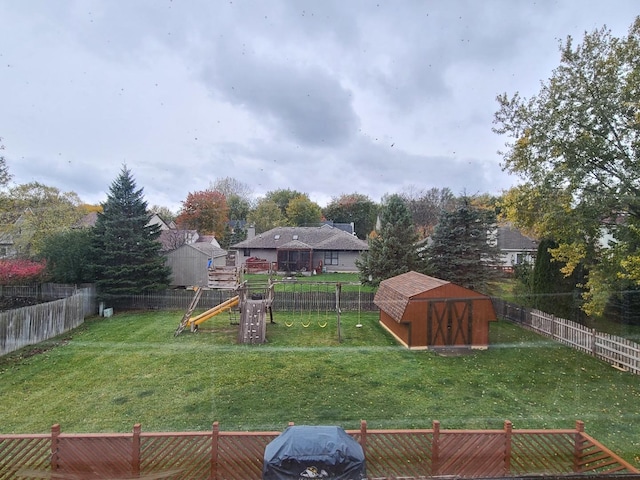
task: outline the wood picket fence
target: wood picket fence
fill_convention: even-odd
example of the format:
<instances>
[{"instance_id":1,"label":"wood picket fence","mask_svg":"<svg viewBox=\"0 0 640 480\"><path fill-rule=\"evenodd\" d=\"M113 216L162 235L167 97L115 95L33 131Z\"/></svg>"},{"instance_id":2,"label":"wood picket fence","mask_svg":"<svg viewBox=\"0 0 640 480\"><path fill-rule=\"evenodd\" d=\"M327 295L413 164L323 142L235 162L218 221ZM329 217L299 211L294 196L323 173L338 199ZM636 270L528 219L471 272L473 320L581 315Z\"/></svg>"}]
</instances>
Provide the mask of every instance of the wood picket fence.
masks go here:
<instances>
[{"instance_id":1,"label":"wood picket fence","mask_svg":"<svg viewBox=\"0 0 640 480\"><path fill-rule=\"evenodd\" d=\"M76 434L62 433L59 425L54 425L50 434L28 435L0 435L0 480L20 478L62 478L85 479L128 478L153 478L229 480L256 480L261 479L265 447L282 432L223 432L215 422L210 432L145 433L137 423L131 433ZM369 430L364 420L359 430L346 430L362 447L365 455L368 479L415 479L429 477L454 476L458 478L507 477L530 475L556 475L579 474L584 475L639 474L638 470L585 433L583 422L577 421L575 429L547 430L517 430L507 420L502 430L444 430L436 420L431 429L415 430Z\"/></svg>"},{"instance_id":2,"label":"wood picket fence","mask_svg":"<svg viewBox=\"0 0 640 480\"><path fill-rule=\"evenodd\" d=\"M558 342L593 356L609 363L617 368L636 374L640 374L640 344L628 339L598 331L573 321L557 317L541 311L520 306L494 297L493 301L496 312L499 316L515 323L525 328L548 337Z\"/></svg>"}]
</instances>

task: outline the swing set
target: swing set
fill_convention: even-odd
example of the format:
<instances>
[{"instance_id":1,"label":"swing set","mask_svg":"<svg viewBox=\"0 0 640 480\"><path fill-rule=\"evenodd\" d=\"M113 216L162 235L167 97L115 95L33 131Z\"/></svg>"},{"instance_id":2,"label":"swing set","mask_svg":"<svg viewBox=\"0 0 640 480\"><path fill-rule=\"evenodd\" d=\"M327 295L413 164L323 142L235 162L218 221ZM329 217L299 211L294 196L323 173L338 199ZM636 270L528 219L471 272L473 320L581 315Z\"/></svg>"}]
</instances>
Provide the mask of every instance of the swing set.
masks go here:
<instances>
[{"instance_id":1,"label":"swing set","mask_svg":"<svg viewBox=\"0 0 640 480\"><path fill-rule=\"evenodd\" d=\"M307 295L306 302L302 301L297 301L297 296L296 298L298 309L294 303L294 312L299 311L300 324L305 328L310 327L313 322L314 311L315 312L317 325L321 328L327 327L328 323L330 307L329 294L331 294L331 284L325 284L317 283L317 290L308 290L309 295ZM284 322L287 327L293 327L295 320L287 321L286 319ZM309 308L306 309L306 314L304 309L305 303ZM324 315L322 308L324 303ZM324 285L325 289L321 289Z\"/></svg>"},{"instance_id":2,"label":"swing set","mask_svg":"<svg viewBox=\"0 0 640 480\"><path fill-rule=\"evenodd\" d=\"M299 312L299 322L302 327L307 328L311 326L313 322L314 312L317 325L321 328L327 327L331 316L330 311L334 311L336 316L337 324L338 340L342 342L341 323L341 301L342 283L319 283L315 284L305 283L305 292L294 292L293 301L293 313ZM362 327L361 316L361 285L358 283L358 320L356 325L357 329ZM292 320L285 320L284 323L287 327L293 327L296 322L296 318ZM312 285L317 286L316 290L310 289ZM308 291L308 295L303 294ZM335 301L333 296L335 291Z\"/></svg>"}]
</instances>

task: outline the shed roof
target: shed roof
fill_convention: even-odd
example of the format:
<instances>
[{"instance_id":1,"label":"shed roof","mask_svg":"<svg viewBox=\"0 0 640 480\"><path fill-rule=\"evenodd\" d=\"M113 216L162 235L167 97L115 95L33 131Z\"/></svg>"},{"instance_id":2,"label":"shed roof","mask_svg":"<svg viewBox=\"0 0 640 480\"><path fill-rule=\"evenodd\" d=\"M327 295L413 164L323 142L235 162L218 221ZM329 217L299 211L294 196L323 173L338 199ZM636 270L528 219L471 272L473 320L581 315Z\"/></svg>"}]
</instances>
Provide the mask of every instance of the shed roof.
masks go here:
<instances>
[{"instance_id":1,"label":"shed roof","mask_svg":"<svg viewBox=\"0 0 640 480\"><path fill-rule=\"evenodd\" d=\"M203 242L203 243L184 244L180 247L165 254L169 256L179 255L182 251L186 250L191 252L194 251L199 253L209 258L215 258L224 256L228 253L223 249L213 244Z\"/></svg>"},{"instance_id":2,"label":"shed roof","mask_svg":"<svg viewBox=\"0 0 640 480\"><path fill-rule=\"evenodd\" d=\"M384 311L397 321L401 321L410 299L425 292L438 289L445 285L451 284L450 282L429 276L413 271L405 273L382 281L375 295L374 302L380 309Z\"/></svg>"}]
</instances>

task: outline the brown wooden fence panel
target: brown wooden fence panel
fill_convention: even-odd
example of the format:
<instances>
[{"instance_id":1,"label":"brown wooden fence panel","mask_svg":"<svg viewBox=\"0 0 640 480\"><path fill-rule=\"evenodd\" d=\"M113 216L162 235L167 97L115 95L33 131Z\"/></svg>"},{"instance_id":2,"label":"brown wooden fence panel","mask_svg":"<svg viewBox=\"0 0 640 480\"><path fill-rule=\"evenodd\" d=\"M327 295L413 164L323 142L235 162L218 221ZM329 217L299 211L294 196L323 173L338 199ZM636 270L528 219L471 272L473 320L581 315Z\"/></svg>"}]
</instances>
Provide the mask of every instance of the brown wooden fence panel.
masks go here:
<instances>
[{"instance_id":1,"label":"brown wooden fence panel","mask_svg":"<svg viewBox=\"0 0 640 480\"><path fill-rule=\"evenodd\" d=\"M463 431L440 431L439 440L439 462L434 467L433 475L453 475L465 477L489 477L502 476L506 474L505 461L505 431L485 431L481 432Z\"/></svg>"},{"instance_id":2,"label":"brown wooden fence panel","mask_svg":"<svg viewBox=\"0 0 640 480\"><path fill-rule=\"evenodd\" d=\"M19 473L36 472L50 472L51 435L2 435L0 438L0 480L11 480L19 477Z\"/></svg>"},{"instance_id":3,"label":"brown wooden fence panel","mask_svg":"<svg viewBox=\"0 0 640 480\"><path fill-rule=\"evenodd\" d=\"M58 439L56 460L52 467L56 474L63 476L85 478L89 479L96 478L130 477L132 473L132 464L131 460L132 444L131 435L127 434L119 435L115 434L109 435L72 435L62 434Z\"/></svg>"},{"instance_id":4,"label":"brown wooden fence panel","mask_svg":"<svg viewBox=\"0 0 640 480\"><path fill-rule=\"evenodd\" d=\"M216 476L216 480L231 480L258 479L262 478L262 470L264 458L264 453L265 447L280 433L268 432L258 432L249 434L240 432L226 432L220 434L218 438L218 458Z\"/></svg>"},{"instance_id":5,"label":"brown wooden fence panel","mask_svg":"<svg viewBox=\"0 0 640 480\"><path fill-rule=\"evenodd\" d=\"M141 475L158 475L163 473L169 476L165 478L172 478L189 480L206 479L210 477L212 451L211 432L189 432L185 433L142 433L140 437L140 462L139 471Z\"/></svg>"},{"instance_id":6,"label":"brown wooden fence panel","mask_svg":"<svg viewBox=\"0 0 640 480\"><path fill-rule=\"evenodd\" d=\"M369 478L398 477L417 477L431 475L431 457L433 441L433 430L367 430L366 435L366 444L365 451L367 474Z\"/></svg>"},{"instance_id":7,"label":"brown wooden fence panel","mask_svg":"<svg viewBox=\"0 0 640 480\"><path fill-rule=\"evenodd\" d=\"M513 430L511 440L510 470L513 475L537 474L547 474L551 472L558 474L574 473L575 431L541 431Z\"/></svg>"}]
</instances>

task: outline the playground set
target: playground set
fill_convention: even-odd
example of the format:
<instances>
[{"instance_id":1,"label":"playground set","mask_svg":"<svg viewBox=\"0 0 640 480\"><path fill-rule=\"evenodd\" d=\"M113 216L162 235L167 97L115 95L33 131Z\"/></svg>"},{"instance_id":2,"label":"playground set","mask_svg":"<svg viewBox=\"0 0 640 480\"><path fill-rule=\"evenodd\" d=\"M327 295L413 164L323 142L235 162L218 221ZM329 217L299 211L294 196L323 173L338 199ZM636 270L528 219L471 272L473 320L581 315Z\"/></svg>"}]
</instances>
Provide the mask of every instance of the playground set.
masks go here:
<instances>
[{"instance_id":1,"label":"playground set","mask_svg":"<svg viewBox=\"0 0 640 480\"><path fill-rule=\"evenodd\" d=\"M240 312L240 320L231 321L232 324L239 323L238 344L257 344L266 342L267 312L269 316L269 322L273 323L274 286L281 282L285 287L280 299L280 307L300 313L300 324L304 327L309 327L312 321L312 315L317 312L317 322L319 327L326 327L330 316L336 315L338 338L341 342L341 283L305 282L306 292L312 294L306 296L290 295L285 285L295 286L296 278L288 277L279 282L274 280L271 276L265 276L265 281L242 281L239 270L234 267L211 266L208 270L208 286L193 286L194 295L174 334L176 337L188 327L191 332L197 332L200 325L225 311L231 315ZM207 289L228 290L230 294L227 299L198 315L193 316L203 292ZM286 327L292 327L295 322L284 320ZM312 293L307 289L314 286L318 289ZM362 326L359 320L357 327Z\"/></svg>"},{"instance_id":2,"label":"playground set","mask_svg":"<svg viewBox=\"0 0 640 480\"><path fill-rule=\"evenodd\" d=\"M196 332L201 324L222 313L235 309L240 312L240 325L238 337L238 343L264 343L266 339L266 313L269 312L271 322L273 319L272 307L273 299L273 283L270 278L267 283L251 284L245 281L240 283L240 278L236 267L227 267L211 266L208 272L208 289L223 289L236 293L223 302L196 316L192 316L206 287L198 286L192 287L194 294L190 304L174 334L176 337L188 326L191 332Z\"/></svg>"}]
</instances>

